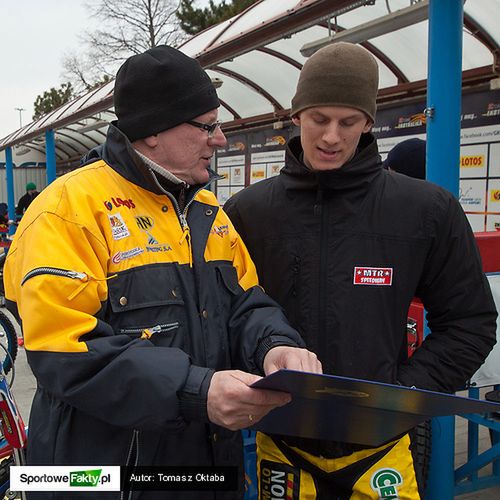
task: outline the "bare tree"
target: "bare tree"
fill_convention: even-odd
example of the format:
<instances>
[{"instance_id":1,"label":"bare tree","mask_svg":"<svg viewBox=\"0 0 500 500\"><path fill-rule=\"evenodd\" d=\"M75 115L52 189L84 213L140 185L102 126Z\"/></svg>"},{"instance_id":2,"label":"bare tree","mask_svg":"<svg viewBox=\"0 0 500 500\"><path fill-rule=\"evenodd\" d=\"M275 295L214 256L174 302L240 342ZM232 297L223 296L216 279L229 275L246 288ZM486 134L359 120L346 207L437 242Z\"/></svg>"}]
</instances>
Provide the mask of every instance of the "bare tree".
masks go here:
<instances>
[{"instance_id":1,"label":"bare tree","mask_svg":"<svg viewBox=\"0 0 500 500\"><path fill-rule=\"evenodd\" d=\"M84 32L81 36L82 43L87 48L82 54L68 53L63 59L64 77L72 82L77 92L86 91L100 83L105 81L114 75L118 67L127 57L144 51L155 46L164 44L176 46L187 36L180 28L180 22L176 15L180 0L89 0L85 5L89 11L90 15L98 21L99 29Z\"/></svg>"}]
</instances>

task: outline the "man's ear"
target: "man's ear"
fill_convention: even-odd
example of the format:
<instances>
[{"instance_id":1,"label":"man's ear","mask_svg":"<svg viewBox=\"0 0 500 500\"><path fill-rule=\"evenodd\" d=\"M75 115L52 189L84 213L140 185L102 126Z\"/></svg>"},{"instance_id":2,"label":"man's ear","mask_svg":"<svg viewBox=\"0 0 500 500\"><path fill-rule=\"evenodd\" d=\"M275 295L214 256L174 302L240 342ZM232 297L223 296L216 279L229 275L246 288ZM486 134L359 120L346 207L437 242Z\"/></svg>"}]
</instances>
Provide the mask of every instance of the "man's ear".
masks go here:
<instances>
[{"instance_id":1,"label":"man's ear","mask_svg":"<svg viewBox=\"0 0 500 500\"><path fill-rule=\"evenodd\" d=\"M300 115L296 115L292 116L292 121L296 126L300 127Z\"/></svg>"},{"instance_id":2,"label":"man's ear","mask_svg":"<svg viewBox=\"0 0 500 500\"><path fill-rule=\"evenodd\" d=\"M363 133L367 133L370 132L374 124L374 122L370 119L368 119L366 124L363 130Z\"/></svg>"}]
</instances>

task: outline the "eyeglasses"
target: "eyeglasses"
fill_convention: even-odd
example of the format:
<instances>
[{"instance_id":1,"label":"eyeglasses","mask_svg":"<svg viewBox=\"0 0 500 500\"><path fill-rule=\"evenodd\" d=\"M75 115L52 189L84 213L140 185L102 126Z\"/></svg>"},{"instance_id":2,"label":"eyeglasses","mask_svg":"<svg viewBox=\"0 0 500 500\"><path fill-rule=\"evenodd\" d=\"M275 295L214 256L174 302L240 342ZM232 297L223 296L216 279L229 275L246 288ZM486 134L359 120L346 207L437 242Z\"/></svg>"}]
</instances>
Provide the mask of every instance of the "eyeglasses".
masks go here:
<instances>
[{"instance_id":1,"label":"eyeglasses","mask_svg":"<svg viewBox=\"0 0 500 500\"><path fill-rule=\"evenodd\" d=\"M189 120L185 122L187 123L202 130L206 130L208 133L208 138L212 138L214 135L217 128L220 127L221 123L220 121L217 121L211 124L209 124L198 122L193 120Z\"/></svg>"}]
</instances>

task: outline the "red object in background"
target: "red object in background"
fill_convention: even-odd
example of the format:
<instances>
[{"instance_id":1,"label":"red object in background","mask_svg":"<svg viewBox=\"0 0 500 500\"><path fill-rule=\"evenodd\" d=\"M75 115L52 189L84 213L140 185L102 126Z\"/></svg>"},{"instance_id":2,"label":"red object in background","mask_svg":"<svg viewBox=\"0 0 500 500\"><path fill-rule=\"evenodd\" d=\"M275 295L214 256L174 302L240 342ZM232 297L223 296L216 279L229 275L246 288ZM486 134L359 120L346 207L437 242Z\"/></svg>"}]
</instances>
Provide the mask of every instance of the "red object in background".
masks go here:
<instances>
[{"instance_id":1,"label":"red object in background","mask_svg":"<svg viewBox=\"0 0 500 500\"><path fill-rule=\"evenodd\" d=\"M415 298L410 305L408 312L407 326L408 348L408 357L410 357L421 344L423 342L424 334L424 307L420 300Z\"/></svg>"},{"instance_id":2,"label":"red object in background","mask_svg":"<svg viewBox=\"0 0 500 500\"><path fill-rule=\"evenodd\" d=\"M475 233L476 241L482 258L483 270L485 273L500 272L500 232L481 232ZM420 300L416 298L411 303L408 313L407 331L408 339L408 356L411 356L417 348L421 345L424 335L424 308Z\"/></svg>"},{"instance_id":3,"label":"red object in background","mask_svg":"<svg viewBox=\"0 0 500 500\"><path fill-rule=\"evenodd\" d=\"M483 265L483 270L485 273L492 272L500 272L500 232L496 231L497 232L481 232L475 233L476 241L480 251Z\"/></svg>"}]
</instances>

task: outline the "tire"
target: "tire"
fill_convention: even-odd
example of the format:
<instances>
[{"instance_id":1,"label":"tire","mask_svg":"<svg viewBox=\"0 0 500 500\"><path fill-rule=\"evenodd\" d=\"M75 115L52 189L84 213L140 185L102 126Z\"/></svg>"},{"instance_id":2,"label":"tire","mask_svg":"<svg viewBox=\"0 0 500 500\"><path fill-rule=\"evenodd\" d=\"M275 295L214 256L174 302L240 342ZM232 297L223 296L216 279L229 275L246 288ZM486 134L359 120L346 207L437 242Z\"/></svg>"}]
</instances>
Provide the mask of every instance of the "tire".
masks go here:
<instances>
[{"instance_id":1,"label":"tire","mask_svg":"<svg viewBox=\"0 0 500 500\"><path fill-rule=\"evenodd\" d=\"M12 364L16 358L18 350L18 341L15 327L6 314L0 311L0 342L7 351L0 348L0 360L3 360L3 370L6 375L11 370ZM9 355L6 355L8 351Z\"/></svg>"},{"instance_id":2,"label":"tire","mask_svg":"<svg viewBox=\"0 0 500 500\"><path fill-rule=\"evenodd\" d=\"M411 445L410 447L412 454L420 498L424 499L426 494L431 452L431 421L427 420L416 427L410 432L411 440Z\"/></svg>"}]
</instances>

